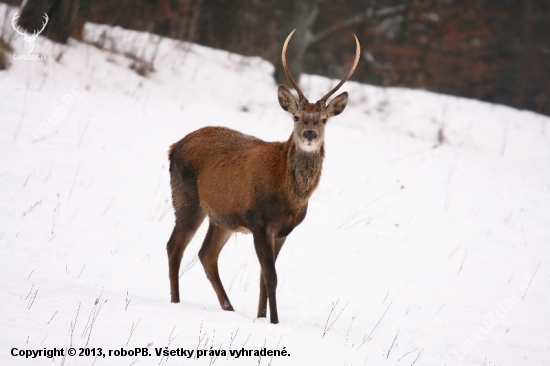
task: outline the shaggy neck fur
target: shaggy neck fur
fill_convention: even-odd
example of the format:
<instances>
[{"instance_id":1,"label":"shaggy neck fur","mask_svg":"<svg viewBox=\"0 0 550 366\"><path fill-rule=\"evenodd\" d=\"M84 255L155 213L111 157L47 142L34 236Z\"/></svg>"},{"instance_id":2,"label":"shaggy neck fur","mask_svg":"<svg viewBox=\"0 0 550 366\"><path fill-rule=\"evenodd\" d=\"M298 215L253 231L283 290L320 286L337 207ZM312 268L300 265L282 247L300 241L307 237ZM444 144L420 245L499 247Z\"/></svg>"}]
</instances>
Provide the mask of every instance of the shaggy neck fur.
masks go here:
<instances>
[{"instance_id":1,"label":"shaggy neck fur","mask_svg":"<svg viewBox=\"0 0 550 366\"><path fill-rule=\"evenodd\" d=\"M324 154L324 143L317 151L311 152L307 152L301 149L291 140L291 145L288 151L287 160L288 177L287 182L290 186L292 192L300 199L308 199L316 188L320 179Z\"/></svg>"}]
</instances>

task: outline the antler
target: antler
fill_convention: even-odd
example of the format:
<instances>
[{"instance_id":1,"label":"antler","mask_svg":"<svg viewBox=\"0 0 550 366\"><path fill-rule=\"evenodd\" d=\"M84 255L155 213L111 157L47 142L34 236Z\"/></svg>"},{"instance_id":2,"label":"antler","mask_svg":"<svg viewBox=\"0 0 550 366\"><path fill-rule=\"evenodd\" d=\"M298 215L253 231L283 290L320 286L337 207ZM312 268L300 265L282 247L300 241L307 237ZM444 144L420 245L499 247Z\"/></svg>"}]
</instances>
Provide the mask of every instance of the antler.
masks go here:
<instances>
[{"instance_id":1,"label":"antler","mask_svg":"<svg viewBox=\"0 0 550 366\"><path fill-rule=\"evenodd\" d=\"M306 99L304 95L291 75L286 61L286 52L288 44L290 40L290 39L296 30L295 28L287 37L284 43L284 45L282 51L282 60L283 66L285 73L297 92L300 100L305 99Z\"/></svg>"},{"instance_id":2,"label":"antler","mask_svg":"<svg viewBox=\"0 0 550 366\"><path fill-rule=\"evenodd\" d=\"M358 63L360 56L360 44L356 35L354 33L354 37L356 42L356 52L355 59L353 65L351 69L348 73L342 80L339 84L326 94L321 100L326 103L327 99L332 95L350 78L354 71Z\"/></svg>"},{"instance_id":3,"label":"antler","mask_svg":"<svg viewBox=\"0 0 550 366\"><path fill-rule=\"evenodd\" d=\"M22 36L26 37L26 30L24 33L20 31L19 32L19 27L20 26L16 25L16 19L20 18L19 17L17 12L16 11L12 19L12 25L15 31Z\"/></svg>"}]
</instances>

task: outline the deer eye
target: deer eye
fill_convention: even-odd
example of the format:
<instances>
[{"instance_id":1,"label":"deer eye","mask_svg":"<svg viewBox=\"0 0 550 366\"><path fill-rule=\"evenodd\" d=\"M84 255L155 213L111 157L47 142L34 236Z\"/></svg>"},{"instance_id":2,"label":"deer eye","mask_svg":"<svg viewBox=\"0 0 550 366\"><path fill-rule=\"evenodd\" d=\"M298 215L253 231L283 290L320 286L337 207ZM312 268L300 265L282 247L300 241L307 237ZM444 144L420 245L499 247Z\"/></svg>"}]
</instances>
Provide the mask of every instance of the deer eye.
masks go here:
<instances>
[{"instance_id":1,"label":"deer eye","mask_svg":"<svg viewBox=\"0 0 550 366\"><path fill-rule=\"evenodd\" d=\"M327 120L326 118L323 118L322 121L323 124L326 124Z\"/></svg>"},{"instance_id":2,"label":"deer eye","mask_svg":"<svg viewBox=\"0 0 550 366\"><path fill-rule=\"evenodd\" d=\"M294 116L294 121L299 121L300 118L298 116Z\"/></svg>"}]
</instances>

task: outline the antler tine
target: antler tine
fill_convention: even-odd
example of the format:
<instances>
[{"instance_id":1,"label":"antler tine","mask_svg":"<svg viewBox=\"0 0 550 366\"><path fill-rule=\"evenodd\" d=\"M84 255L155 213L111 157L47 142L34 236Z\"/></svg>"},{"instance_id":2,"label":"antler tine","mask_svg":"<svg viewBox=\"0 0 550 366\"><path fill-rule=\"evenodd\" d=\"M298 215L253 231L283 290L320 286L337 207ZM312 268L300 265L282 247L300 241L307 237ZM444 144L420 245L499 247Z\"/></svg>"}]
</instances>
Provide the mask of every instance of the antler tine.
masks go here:
<instances>
[{"instance_id":1,"label":"antler tine","mask_svg":"<svg viewBox=\"0 0 550 366\"><path fill-rule=\"evenodd\" d=\"M295 28L287 37L284 43L284 45L282 51L282 62L285 73L288 78L297 92L300 100L302 99L306 99L304 95L291 75L286 61L286 52L288 45L289 41L296 30Z\"/></svg>"},{"instance_id":2,"label":"antler tine","mask_svg":"<svg viewBox=\"0 0 550 366\"><path fill-rule=\"evenodd\" d=\"M356 35L354 33L354 37L356 42L356 53L354 62L352 67L346 76L330 91L322 98L320 99L326 103L326 102L330 96L334 94L352 75L358 63L360 56L360 44L358 39Z\"/></svg>"},{"instance_id":3,"label":"antler tine","mask_svg":"<svg viewBox=\"0 0 550 366\"><path fill-rule=\"evenodd\" d=\"M19 17L17 12L16 11L12 18L12 25L15 31L19 34L23 36L27 35L26 34L26 30L23 34L20 30L19 32L19 27L20 26L16 25L16 21Z\"/></svg>"}]
</instances>

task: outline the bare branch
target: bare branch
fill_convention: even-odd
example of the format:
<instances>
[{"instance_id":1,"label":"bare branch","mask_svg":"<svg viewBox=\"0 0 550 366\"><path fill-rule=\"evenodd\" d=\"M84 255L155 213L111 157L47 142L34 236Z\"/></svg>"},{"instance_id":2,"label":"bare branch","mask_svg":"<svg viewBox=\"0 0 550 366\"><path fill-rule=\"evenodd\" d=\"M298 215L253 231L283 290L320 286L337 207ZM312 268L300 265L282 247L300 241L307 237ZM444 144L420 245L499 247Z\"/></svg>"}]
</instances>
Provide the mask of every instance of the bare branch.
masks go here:
<instances>
[{"instance_id":1,"label":"bare branch","mask_svg":"<svg viewBox=\"0 0 550 366\"><path fill-rule=\"evenodd\" d=\"M337 23L321 31L314 35L309 32L306 40L306 45L308 46L321 40L344 28L361 23L367 19L374 18L383 18L401 14L406 10L406 5L399 5L394 7L386 8L375 11L371 8L369 8L364 12Z\"/></svg>"}]
</instances>

